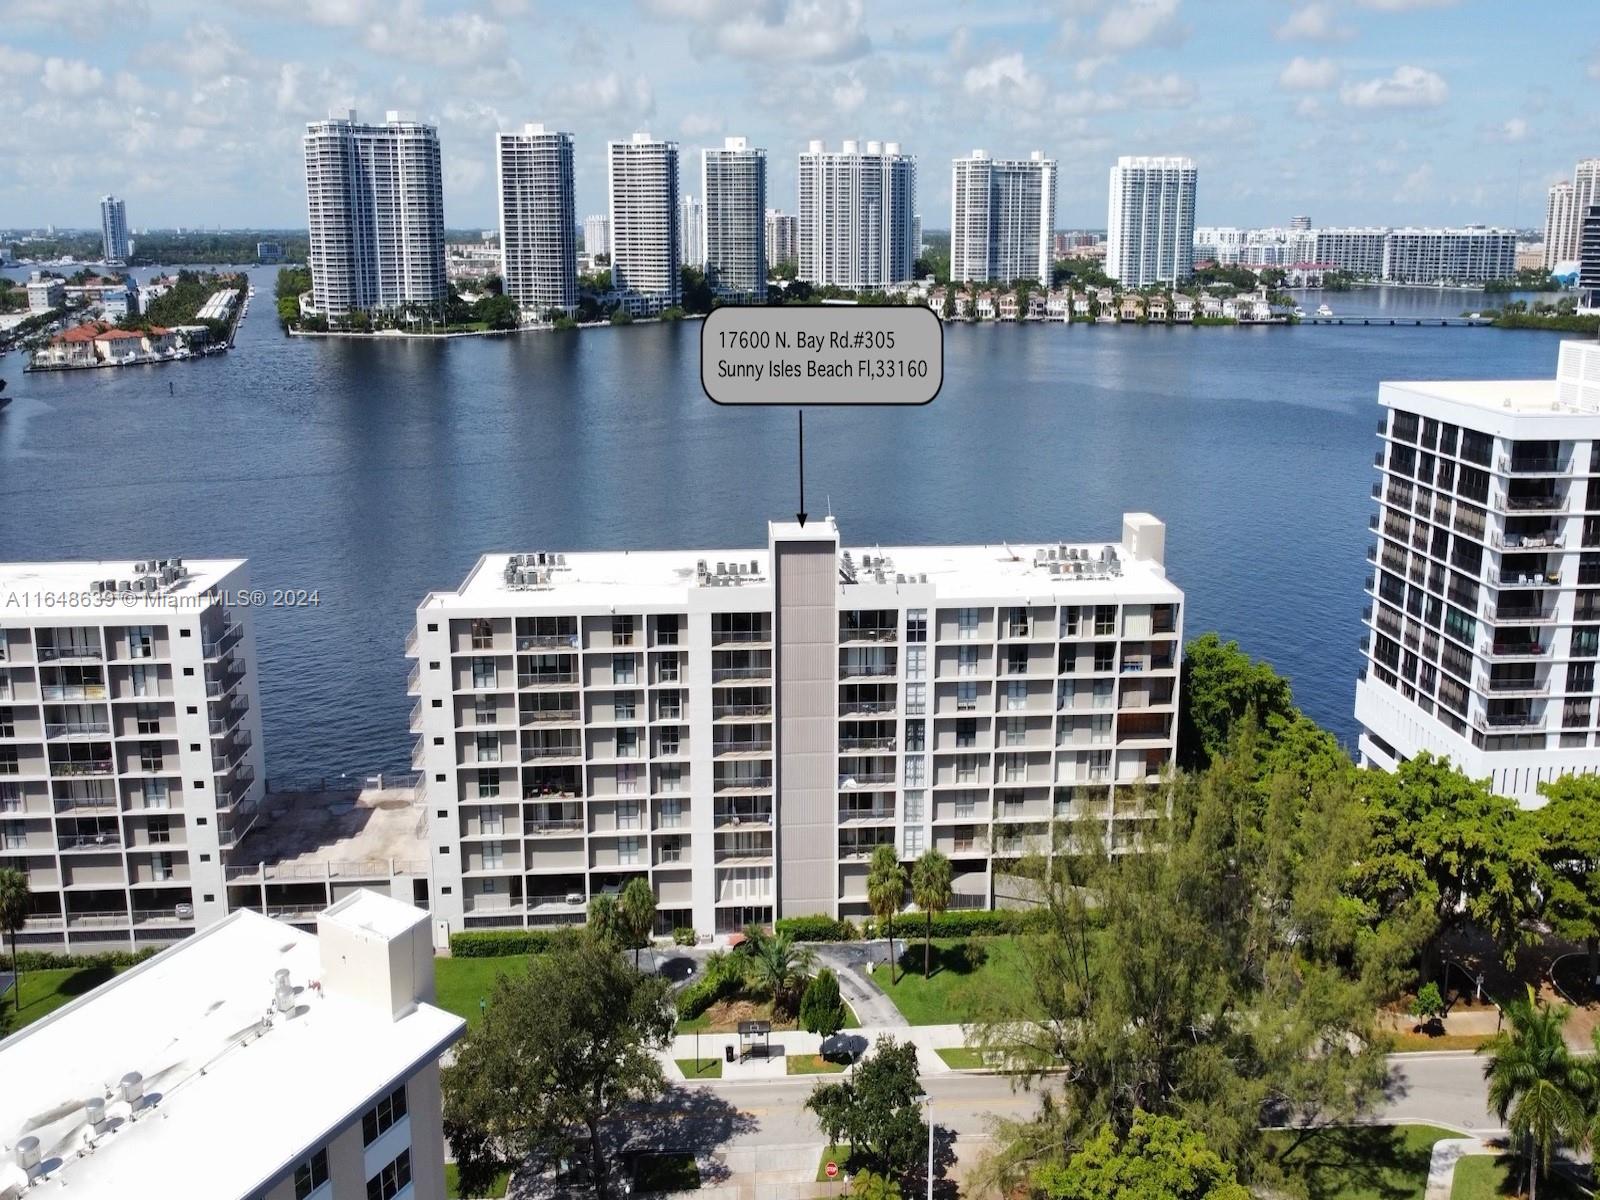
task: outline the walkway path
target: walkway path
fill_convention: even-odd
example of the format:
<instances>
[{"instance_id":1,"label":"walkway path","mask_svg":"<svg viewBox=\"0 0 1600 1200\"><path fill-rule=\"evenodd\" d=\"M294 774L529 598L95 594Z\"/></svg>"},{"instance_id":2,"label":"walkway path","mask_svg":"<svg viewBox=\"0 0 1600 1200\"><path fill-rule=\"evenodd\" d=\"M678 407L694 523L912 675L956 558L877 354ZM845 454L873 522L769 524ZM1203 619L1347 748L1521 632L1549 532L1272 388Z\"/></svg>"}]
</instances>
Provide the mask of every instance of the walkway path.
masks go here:
<instances>
[{"instance_id":1,"label":"walkway path","mask_svg":"<svg viewBox=\"0 0 1600 1200\"><path fill-rule=\"evenodd\" d=\"M882 965L882 947L877 947L878 957L872 958L872 948L854 944L840 945L822 945L815 948L820 962L832 968L839 978L841 994L854 1011L862 1027L885 1028L906 1028L910 1025L890 998L871 980L865 969L868 962L875 961Z\"/></svg>"},{"instance_id":2,"label":"walkway path","mask_svg":"<svg viewBox=\"0 0 1600 1200\"><path fill-rule=\"evenodd\" d=\"M1471 1154L1493 1154L1493 1150L1477 1138L1443 1139L1433 1145L1424 1200L1450 1200L1453 1189L1456 1166L1461 1157Z\"/></svg>"}]
</instances>

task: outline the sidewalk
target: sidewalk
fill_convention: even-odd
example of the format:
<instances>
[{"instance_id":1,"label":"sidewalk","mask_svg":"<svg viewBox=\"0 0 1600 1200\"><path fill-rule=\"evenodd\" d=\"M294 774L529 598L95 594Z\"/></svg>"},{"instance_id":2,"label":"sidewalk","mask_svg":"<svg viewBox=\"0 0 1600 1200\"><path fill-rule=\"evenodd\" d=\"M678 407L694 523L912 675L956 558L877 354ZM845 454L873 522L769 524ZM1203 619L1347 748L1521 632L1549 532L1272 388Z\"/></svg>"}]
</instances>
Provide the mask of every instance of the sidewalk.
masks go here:
<instances>
[{"instance_id":1,"label":"sidewalk","mask_svg":"<svg viewBox=\"0 0 1600 1200\"><path fill-rule=\"evenodd\" d=\"M738 1033L702 1033L698 1035L699 1058L722 1060L722 1083L787 1077L787 1055L821 1055L824 1040L817 1034L793 1030L773 1032L770 1037L770 1054L768 1058L753 1057L740 1063ZM937 1049L963 1047L966 1043L962 1025L867 1027L842 1031L827 1042L829 1052L839 1053L848 1050L858 1054L869 1051L882 1035L917 1046L920 1072L927 1075L948 1073L954 1070L937 1054ZM692 1060L696 1056L697 1034L678 1034L662 1058ZM672 1061L667 1070L668 1078L685 1078ZM733 1047L735 1062L726 1062L726 1048Z\"/></svg>"}]
</instances>

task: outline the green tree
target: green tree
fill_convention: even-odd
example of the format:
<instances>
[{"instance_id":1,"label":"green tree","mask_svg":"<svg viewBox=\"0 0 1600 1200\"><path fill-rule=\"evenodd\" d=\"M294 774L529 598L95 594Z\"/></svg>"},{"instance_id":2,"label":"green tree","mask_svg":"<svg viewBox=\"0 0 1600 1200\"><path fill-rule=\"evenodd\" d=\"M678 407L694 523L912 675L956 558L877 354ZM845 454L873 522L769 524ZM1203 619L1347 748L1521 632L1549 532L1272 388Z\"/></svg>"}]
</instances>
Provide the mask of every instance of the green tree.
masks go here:
<instances>
[{"instance_id":1,"label":"green tree","mask_svg":"<svg viewBox=\"0 0 1600 1200\"><path fill-rule=\"evenodd\" d=\"M26 875L14 868L0 868L0 927L5 930L10 948L12 970L16 977L12 987L17 1011L20 1012L21 969L16 950L16 935L27 918L29 907L29 892Z\"/></svg>"},{"instance_id":2,"label":"green tree","mask_svg":"<svg viewBox=\"0 0 1600 1200\"><path fill-rule=\"evenodd\" d=\"M1424 1027L1431 1027L1441 1020L1446 1013L1447 1007L1439 986L1437 982L1430 980L1419 989L1409 1011Z\"/></svg>"},{"instance_id":3,"label":"green tree","mask_svg":"<svg viewBox=\"0 0 1600 1200\"><path fill-rule=\"evenodd\" d=\"M1533 815L1541 836L1546 875L1542 887L1545 896L1544 917L1559 937L1584 944L1588 953L1588 975L1591 985L1600 983L1600 780L1592 776L1567 775L1538 787L1548 802Z\"/></svg>"},{"instance_id":4,"label":"green tree","mask_svg":"<svg viewBox=\"0 0 1600 1200\"><path fill-rule=\"evenodd\" d=\"M617 307L611 314L609 319L611 324L615 326L631 325L633 322L633 318L625 308Z\"/></svg>"},{"instance_id":5,"label":"green tree","mask_svg":"<svg viewBox=\"0 0 1600 1200\"><path fill-rule=\"evenodd\" d=\"M634 964L638 966L640 950L649 945L654 928L656 913L656 897L648 878L634 875L625 885L616 906L618 921L627 946L634 950Z\"/></svg>"},{"instance_id":6,"label":"green tree","mask_svg":"<svg viewBox=\"0 0 1600 1200\"><path fill-rule=\"evenodd\" d=\"M852 1178L849 1195L857 1200L901 1200L902 1192L899 1183L895 1180L873 1172L864 1170L859 1172Z\"/></svg>"},{"instance_id":7,"label":"green tree","mask_svg":"<svg viewBox=\"0 0 1600 1200\"><path fill-rule=\"evenodd\" d=\"M585 1153L598 1199L608 1200L615 1194L606 1129L637 1103L658 1097L665 1087L659 1053L669 1045L674 1025L666 979L641 975L607 943L578 932L558 938L546 953L530 957L526 973L501 975L483 1019L457 1045L455 1061L443 1071L445 1133L456 1153L463 1194L484 1195L495 1172L531 1157L545 1162Z\"/></svg>"},{"instance_id":8,"label":"green tree","mask_svg":"<svg viewBox=\"0 0 1600 1200\"><path fill-rule=\"evenodd\" d=\"M892 1176L902 1174L919 1164L929 1131L922 1117L921 1102L925 1093L919 1081L916 1049L914 1043L899 1043L891 1036L879 1037L870 1056L864 1059L845 1081L819 1084L806 1102L831 1143L849 1141L853 1166Z\"/></svg>"},{"instance_id":9,"label":"green tree","mask_svg":"<svg viewBox=\"0 0 1600 1200\"><path fill-rule=\"evenodd\" d=\"M843 1028L846 1015L837 977L832 969L824 967L810 981L803 994L799 1011L800 1026L807 1031L818 1034L825 1043Z\"/></svg>"},{"instance_id":10,"label":"green tree","mask_svg":"<svg viewBox=\"0 0 1600 1200\"><path fill-rule=\"evenodd\" d=\"M598 941L620 948L625 944L627 937L623 918L617 897L609 893L600 893L592 897L589 903L587 927Z\"/></svg>"},{"instance_id":11,"label":"green tree","mask_svg":"<svg viewBox=\"0 0 1600 1200\"><path fill-rule=\"evenodd\" d=\"M685 265L680 268L681 286L681 308L684 313L701 314L710 312L714 302L714 292L704 271L696 267Z\"/></svg>"},{"instance_id":12,"label":"green tree","mask_svg":"<svg viewBox=\"0 0 1600 1200\"><path fill-rule=\"evenodd\" d=\"M746 928L746 939L739 949L748 957L747 973L752 982L772 994L775 1010L793 1013L795 1001L805 984L815 963L815 954L810 948L797 943L790 932L769 933L759 927Z\"/></svg>"},{"instance_id":13,"label":"green tree","mask_svg":"<svg viewBox=\"0 0 1600 1200\"><path fill-rule=\"evenodd\" d=\"M1289 684L1268 663L1255 661L1233 641L1223 642L1219 635L1211 631L1192 640L1186 647L1181 671L1179 749L1182 766L1201 769L1227 749L1235 723L1253 711L1259 724L1266 725L1272 717L1288 718L1295 714Z\"/></svg>"},{"instance_id":14,"label":"green tree","mask_svg":"<svg viewBox=\"0 0 1600 1200\"><path fill-rule=\"evenodd\" d=\"M1571 1055L1562 1032L1569 1014L1567 1007L1540 1005L1530 985L1527 998L1508 1003L1503 1012L1509 1024L1478 1051L1489 1056L1484 1066L1489 1104L1506 1127L1513 1141L1522 1145L1528 1163L1530 1200L1536 1193L1538 1178L1548 1170L1553 1151L1563 1143L1577 1145L1587 1140L1585 1100L1594 1090L1595 1078L1589 1066Z\"/></svg>"},{"instance_id":15,"label":"green tree","mask_svg":"<svg viewBox=\"0 0 1600 1200\"><path fill-rule=\"evenodd\" d=\"M914 862L911 874L912 899L925 915L924 977L928 978L931 973L931 934L933 918L948 909L952 899L952 866L950 860L940 851L930 847Z\"/></svg>"},{"instance_id":16,"label":"green tree","mask_svg":"<svg viewBox=\"0 0 1600 1200\"><path fill-rule=\"evenodd\" d=\"M872 912L884 926L886 938L886 957L890 970L892 984L895 978L893 947L893 917L902 905L906 884L905 872L892 844L879 844L874 850L870 863L867 884L867 899Z\"/></svg>"},{"instance_id":17,"label":"green tree","mask_svg":"<svg viewBox=\"0 0 1600 1200\"><path fill-rule=\"evenodd\" d=\"M1249 1200L1250 1193L1238 1182L1234 1168L1224 1161L1197 1131L1179 1118L1135 1111L1127 1136L1119 1138L1110 1126L1104 1128L1064 1164L1048 1164L1036 1173L1031 1192L1042 1200Z\"/></svg>"}]
</instances>

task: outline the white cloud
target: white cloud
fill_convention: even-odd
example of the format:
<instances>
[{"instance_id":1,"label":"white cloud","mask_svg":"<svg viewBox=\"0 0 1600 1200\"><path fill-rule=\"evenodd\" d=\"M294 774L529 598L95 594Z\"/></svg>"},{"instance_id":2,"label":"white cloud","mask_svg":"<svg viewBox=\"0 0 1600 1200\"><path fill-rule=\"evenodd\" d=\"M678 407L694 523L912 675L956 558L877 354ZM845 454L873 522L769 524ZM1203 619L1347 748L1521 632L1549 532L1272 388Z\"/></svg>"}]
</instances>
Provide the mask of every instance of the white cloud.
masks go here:
<instances>
[{"instance_id":1,"label":"white cloud","mask_svg":"<svg viewBox=\"0 0 1600 1200\"><path fill-rule=\"evenodd\" d=\"M1116 111L1126 107L1126 101L1113 89L1082 89L1077 91L1056 96L1053 102L1054 110L1058 115L1072 117Z\"/></svg>"},{"instance_id":2,"label":"white cloud","mask_svg":"<svg viewBox=\"0 0 1600 1200\"><path fill-rule=\"evenodd\" d=\"M1044 86L1039 77L1029 70L1021 52L996 57L983 64L968 69L963 76L962 89L968 96L980 96L1003 101L1015 100L1029 106L1036 104L1043 96Z\"/></svg>"},{"instance_id":3,"label":"white cloud","mask_svg":"<svg viewBox=\"0 0 1600 1200\"><path fill-rule=\"evenodd\" d=\"M1308 96L1301 99L1297 104L1295 110L1297 115L1303 118L1312 119L1319 117L1325 112L1322 102L1315 97Z\"/></svg>"},{"instance_id":4,"label":"white cloud","mask_svg":"<svg viewBox=\"0 0 1600 1200\"><path fill-rule=\"evenodd\" d=\"M1325 58L1313 60L1297 55L1283 69L1278 78L1279 86L1286 90L1297 91L1320 91L1333 87L1339 76L1339 68L1331 59Z\"/></svg>"},{"instance_id":5,"label":"white cloud","mask_svg":"<svg viewBox=\"0 0 1600 1200\"><path fill-rule=\"evenodd\" d=\"M691 43L697 50L745 60L824 63L849 61L867 53L872 45L863 25L864 0L769 0L755 5L736 0L647 0L647 7L662 17L692 25Z\"/></svg>"},{"instance_id":6,"label":"white cloud","mask_svg":"<svg viewBox=\"0 0 1600 1200\"><path fill-rule=\"evenodd\" d=\"M641 75L609 71L598 76L577 81L553 89L550 100L558 107L590 117L594 116L628 119L648 117L655 111L654 95L649 81Z\"/></svg>"},{"instance_id":7,"label":"white cloud","mask_svg":"<svg viewBox=\"0 0 1600 1200\"><path fill-rule=\"evenodd\" d=\"M1459 0L1355 0L1360 7L1383 11L1397 12L1416 9L1453 7Z\"/></svg>"},{"instance_id":8,"label":"white cloud","mask_svg":"<svg viewBox=\"0 0 1600 1200\"><path fill-rule=\"evenodd\" d=\"M1423 163L1406 175L1392 198L1399 203L1416 202L1435 198L1433 167L1428 163Z\"/></svg>"},{"instance_id":9,"label":"white cloud","mask_svg":"<svg viewBox=\"0 0 1600 1200\"><path fill-rule=\"evenodd\" d=\"M1172 72L1157 76L1133 76L1122 83L1118 90L1136 106L1151 107L1177 107L1191 102L1196 97L1196 89L1193 83Z\"/></svg>"},{"instance_id":10,"label":"white cloud","mask_svg":"<svg viewBox=\"0 0 1600 1200\"><path fill-rule=\"evenodd\" d=\"M364 46L373 52L428 65L451 67L503 61L506 51L506 32L504 27L475 13L456 13L438 18L424 17L420 4L401 4L392 16L369 23L363 38Z\"/></svg>"},{"instance_id":11,"label":"white cloud","mask_svg":"<svg viewBox=\"0 0 1600 1200\"><path fill-rule=\"evenodd\" d=\"M1073 75L1076 82L1083 83L1089 83L1100 70L1115 60L1110 55L1086 56L1073 66Z\"/></svg>"},{"instance_id":12,"label":"white cloud","mask_svg":"<svg viewBox=\"0 0 1600 1200\"><path fill-rule=\"evenodd\" d=\"M1103 49L1120 52L1134 49L1153 43L1180 39L1181 31L1175 23L1180 0L1119 0L1104 14L1096 30L1096 39Z\"/></svg>"},{"instance_id":13,"label":"white cloud","mask_svg":"<svg viewBox=\"0 0 1600 1200\"><path fill-rule=\"evenodd\" d=\"M684 135L692 137L701 137L714 132L723 127L724 123L720 117L692 112L685 115L681 121L679 128Z\"/></svg>"},{"instance_id":14,"label":"white cloud","mask_svg":"<svg viewBox=\"0 0 1600 1200\"><path fill-rule=\"evenodd\" d=\"M1349 83L1341 87L1340 98L1347 106L1365 109L1408 109L1437 107L1443 104L1449 93L1448 85L1436 72L1416 66L1398 66L1389 77Z\"/></svg>"},{"instance_id":15,"label":"white cloud","mask_svg":"<svg viewBox=\"0 0 1600 1200\"><path fill-rule=\"evenodd\" d=\"M867 87L857 78L852 77L831 88L830 98L837 111L842 114L850 114L859 109L867 98Z\"/></svg>"},{"instance_id":16,"label":"white cloud","mask_svg":"<svg viewBox=\"0 0 1600 1200\"><path fill-rule=\"evenodd\" d=\"M1352 29L1338 24L1331 6L1323 3L1312 3L1294 11L1275 31L1275 36L1280 40L1297 40L1327 42L1348 40L1355 33Z\"/></svg>"},{"instance_id":17,"label":"white cloud","mask_svg":"<svg viewBox=\"0 0 1600 1200\"><path fill-rule=\"evenodd\" d=\"M1485 127L1484 134L1486 140L1507 144L1525 142L1529 135L1529 126L1527 120L1521 117L1512 117L1502 122Z\"/></svg>"},{"instance_id":18,"label":"white cloud","mask_svg":"<svg viewBox=\"0 0 1600 1200\"><path fill-rule=\"evenodd\" d=\"M103 73L96 67L80 60L68 60L57 57L50 57L44 61L42 82L45 89L53 93L70 96L83 96L99 91L104 83Z\"/></svg>"},{"instance_id":19,"label":"white cloud","mask_svg":"<svg viewBox=\"0 0 1600 1200\"><path fill-rule=\"evenodd\" d=\"M0 75L8 76L31 75L39 69L41 60L39 56L31 52L0 43Z\"/></svg>"},{"instance_id":20,"label":"white cloud","mask_svg":"<svg viewBox=\"0 0 1600 1200\"><path fill-rule=\"evenodd\" d=\"M1600 80L1600 50L1591 59L1587 69L1587 74L1590 79Z\"/></svg>"}]
</instances>

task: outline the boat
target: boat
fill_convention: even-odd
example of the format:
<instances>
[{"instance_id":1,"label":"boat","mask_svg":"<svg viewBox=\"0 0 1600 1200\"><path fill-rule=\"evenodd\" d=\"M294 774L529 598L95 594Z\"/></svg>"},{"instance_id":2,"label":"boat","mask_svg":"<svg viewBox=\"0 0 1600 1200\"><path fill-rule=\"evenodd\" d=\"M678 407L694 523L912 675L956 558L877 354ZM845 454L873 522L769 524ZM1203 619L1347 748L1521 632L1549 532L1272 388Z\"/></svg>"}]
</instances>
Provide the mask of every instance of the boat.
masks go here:
<instances>
[{"instance_id":1,"label":"boat","mask_svg":"<svg viewBox=\"0 0 1600 1200\"><path fill-rule=\"evenodd\" d=\"M1324 318L1328 318L1334 315L1333 310L1325 303L1320 305L1316 311L1316 316Z\"/></svg>"}]
</instances>

